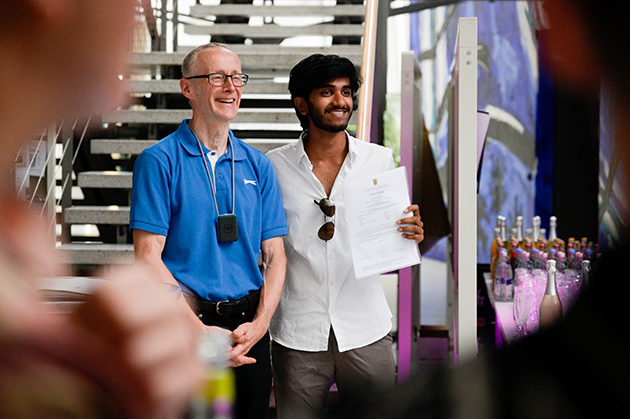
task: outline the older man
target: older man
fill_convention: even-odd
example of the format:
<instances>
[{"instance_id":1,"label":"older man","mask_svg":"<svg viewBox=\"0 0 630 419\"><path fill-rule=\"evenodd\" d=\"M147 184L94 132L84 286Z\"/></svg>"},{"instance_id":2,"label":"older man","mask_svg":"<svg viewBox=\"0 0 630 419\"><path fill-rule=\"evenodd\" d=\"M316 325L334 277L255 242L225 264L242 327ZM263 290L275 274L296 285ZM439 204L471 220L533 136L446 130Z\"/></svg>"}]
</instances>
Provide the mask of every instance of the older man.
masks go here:
<instances>
[{"instance_id":1,"label":"older man","mask_svg":"<svg viewBox=\"0 0 630 419\"><path fill-rule=\"evenodd\" d=\"M239 57L224 45L213 43L198 47L185 57L182 67L181 91L190 103L193 113L192 119L183 121L176 131L142 153L134 166L134 173L130 225L133 232L136 258L158 269L160 281L180 285L191 302L190 319L193 324L219 327L230 330L235 345L231 354L237 382L237 418L264 418L268 413L271 379L268 326L281 295L286 265L282 236L287 233L286 221L273 166L262 153L235 137L230 129L230 122L236 117L248 76L242 73ZM263 266L262 273L258 265L261 250Z\"/></svg>"}]
</instances>

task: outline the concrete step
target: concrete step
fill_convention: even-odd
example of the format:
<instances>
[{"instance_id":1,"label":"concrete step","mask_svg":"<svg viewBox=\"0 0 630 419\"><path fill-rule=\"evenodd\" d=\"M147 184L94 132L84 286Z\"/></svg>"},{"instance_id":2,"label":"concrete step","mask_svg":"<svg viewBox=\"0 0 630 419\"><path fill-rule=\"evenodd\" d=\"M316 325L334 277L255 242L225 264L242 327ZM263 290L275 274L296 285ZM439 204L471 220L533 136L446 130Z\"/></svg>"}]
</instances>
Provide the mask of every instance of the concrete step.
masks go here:
<instances>
[{"instance_id":1,"label":"concrete step","mask_svg":"<svg viewBox=\"0 0 630 419\"><path fill-rule=\"evenodd\" d=\"M158 142L155 140L125 139L91 139L91 154L110 154L117 153L129 155L138 155L146 148Z\"/></svg>"},{"instance_id":2,"label":"concrete step","mask_svg":"<svg viewBox=\"0 0 630 419\"><path fill-rule=\"evenodd\" d=\"M107 111L102 114L102 123L109 123L168 124L180 124L184 119L192 117L192 110L156 109L147 109L145 110L123 110ZM293 109L285 108L287 109L240 109L236 117L232 122L233 129L235 129L235 124L282 124L288 125L284 129L301 131L297 117ZM356 112L351 117L350 123L356 123ZM267 129L279 129L278 127L268 126ZM265 129L265 127L259 127L260 130Z\"/></svg>"},{"instance_id":3,"label":"concrete step","mask_svg":"<svg viewBox=\"0 0 630 419\"><path fill-rule=\"evenodd\" d=\"M123 264L134 263L134 252L132 244L114 244L92 243L68 243L57 246L55 250L61 253L61 258L71 264L84 265L100 265Z\"/></svg>"},{"instance_id":4,"label":"concrete step","mask_svg":"<svg viewBox=\"0 0 630 419\"><path fill-rule=\"evenodd\" d=\"M346 56L362 55L362 45L345 44L318 46L304 46L269 44L255 44L229 44L228 47L237 54L244 57L250 54L255 58L256 55L263 54L272 54L277 55L292 54L304 57L317 53L328 54L334 54ZM180 47L183 55L194 47Z\"/></svg>"},{"instance_id":5,"label":"concrete step","mask_svg":"<svg viewBox=\"0 0 630 419\"><path fill-rule=\"evenodd\" d=\"M117 153L131 155L138 155L146 148L156 143L156 140L122 139L91 139L91 154L110 154ZM244 141L265 153L272 149L286 144L295 140L255 139L249 139Z\"/></svg>"},{"instance_id":6,"label":"concrete step","mask_svg":"<svg viewBox=\"0 0 630 419\"><path fill-rule=\"evenodd\" d=\"M68 224L98 224L121 225L129 224L130 206L114 206L74 206L66 208L64 212L64 221Z\"/></svg>"},{"instance_id":7,"label":"concrete step","mask_svg":"<svg viewBox=\"0 0 630 419\"><path fill-rule=\"evenodd\" d=\"M190 15L197 17L222 16L230 15L272 17L294 16L307 17L311 16L316 17L321 16L328 17L357 16L364 17L365 13L365 5L359 5L314 6L298 6L234 5L225 4L212 6L206 5L195 5L190 8Z\"/></svg>"},{"instance_id":8,"label":"concrete step","mask_svg":"<svg viewBox=\"0 0 630 419\"><path fill-rule=\"evenodd\" d=\"M192 110L177 110L148 109L144 110L125 110L107 111L102 114L102 123L136 123L147 124L151 123L172 124L180 124L184 119L192 117ZM297 119L294 112L253 112L241 109L234 121L236 123L296 123Z\"/></svg>"},{"instance_id":9,"label":"concrete step","mask_svg":"<svg viewBox=\"0 0 630 419\"><path fill-rule=\"evenodd\" d=\"M162 80L125 80L126 89L131 93L160 93L181 94L179 80L168 79ZM251 94L258 95L285 95L289 99L288 83L282 83L274 82L268 79L264 80L257 80L251 77L249 82L243 90L243 97L246 98Z\"/></svg>"},{"instance_id":10,"label":"concrete step","mask_svg":"<svg viewBox=\"0 0 630 419\"><path fill-rule=\"evenodd\" d=\"M317 53L335 54L345 56L358 66L361 64L361 46L342 45L327 47L283 47L276 45L258 45L254 44L250 46L232 45L228 46L240 57L243 72L250 72L260 70L289 70L302 59L312 54ZM188 51L171 53L165 52L133 53L130 58L131 64L138 67L148 67L161 65L174 66L180 66L185 56ZM285 37L303 35L302 30L298 31L293 28L285 27L284 31L289 32ZM261 27L242 25L253 29L248 32L259 33ZM224 25L202 27L209 29Z\"/></svg>"},{"instance_id":11,"label":"concrete step","mask_svg":"<svg viewBox=\"0 0 630 419\"><path fill-rule=\"evenodd\" d=\"M192 110L179 110L147 109L145 110L123 110L107 111L102 114L102 123L110 123L169 124L180 124L184 119L192 117ZM257 110L247 109L240 109L232 124L281 124L294 125L285 128L292 129L298 129L294 126L299 123L294 109L261 109Z\"/></svg>"},{"instance_id":12,"label":"concrete step","mask_svg":"<svg viewBox=\"0 0 630 419\"><path fill-rule=\"evenodd\" d=\"M184 32L191 35L233 35L242 36L248 38L286 38L298 36L362 36L364 31L362 24L324 24L304 26L280 26L271 24L267 24L262 26L255 26L247 24L218 24L203 26L184 24Z\"/></svg>"},{"instance_id":13,"label":"concrete step","mask_svg":"<svg viewBox=\"0 0 630 419\"><path fill-rule=\"evenodd\" d=\"M86 171L77 173L77 186L84 188L107 188L132 189L132 172L106 171Z\"/></svg>"}]
</instances>

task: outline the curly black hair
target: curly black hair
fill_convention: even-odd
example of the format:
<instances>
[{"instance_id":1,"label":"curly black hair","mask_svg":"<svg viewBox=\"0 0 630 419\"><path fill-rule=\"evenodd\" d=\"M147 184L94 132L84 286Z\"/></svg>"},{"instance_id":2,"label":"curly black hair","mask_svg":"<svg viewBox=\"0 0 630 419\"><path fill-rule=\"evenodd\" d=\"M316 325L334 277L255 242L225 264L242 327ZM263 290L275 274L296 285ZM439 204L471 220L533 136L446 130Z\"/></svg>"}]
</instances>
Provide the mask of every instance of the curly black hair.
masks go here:
<instances>
[{"instance_id":1,"label":"curly black hair","mask_svg":"<svg viewBox=\"0 0 630 419\"><path fill-rule=\"evenodd\" d=\"M307 100L312 91L318 88L323 87L333 80L344 77L348 77L355 102L356 109L356 94L362 83L362 79L360 73L354 64L347 58L334 55L313 54L299 62L291 71L288 88L291 94L291 99L298 118L303 129L307 129L309 122L308 116L302 115L295 106L295 97L301 97Z\"/></svg>"}]
</instances>

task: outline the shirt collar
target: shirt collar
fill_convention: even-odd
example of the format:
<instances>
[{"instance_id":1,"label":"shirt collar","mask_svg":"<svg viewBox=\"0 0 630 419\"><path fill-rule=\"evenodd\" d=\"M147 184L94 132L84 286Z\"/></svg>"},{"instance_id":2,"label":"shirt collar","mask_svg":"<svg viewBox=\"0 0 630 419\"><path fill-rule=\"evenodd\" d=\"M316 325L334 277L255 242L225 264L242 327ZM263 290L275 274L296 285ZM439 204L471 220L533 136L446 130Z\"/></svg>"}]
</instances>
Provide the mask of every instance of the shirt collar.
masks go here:
<instances>
[{"instance_id":1,"label":"shirt collar","mask_svg":"<svg viewBox=\"0 0 630 419\"><path fill-rule=\"evenodd\" d=\"M177 137L180 143L189 154L193 156L200 156L201 152L196 138L192 133L188 125L191 119L185 119L178 128L176 132ZM231 158L231 150L233 147L234 153L234 161L243 160L245 157L245 153L242 146L231 130L229 130L230 142L232 147L228 147L226 154L227 158ZM202 144L202 147L205 153L211 151Z\"/></svg>"},{"instance_id":2,"label":"shirt collar","mask_svg":"<svg viewBox=\"0 0 630 419\"><path fill-rule=\"evenodd\" d=\"M308 130L304 130L301 134L298 140L295 151L296 153L295 155L296 159L295 163L299 165L302 160L305 159L310 163L310 162L304 148L304 141L308 136ZM349 134L346 130L345 132L348 145L349 154L351 163L355 161L359 156L354 143L357 139Z\"/></svg>"}]
</instances>

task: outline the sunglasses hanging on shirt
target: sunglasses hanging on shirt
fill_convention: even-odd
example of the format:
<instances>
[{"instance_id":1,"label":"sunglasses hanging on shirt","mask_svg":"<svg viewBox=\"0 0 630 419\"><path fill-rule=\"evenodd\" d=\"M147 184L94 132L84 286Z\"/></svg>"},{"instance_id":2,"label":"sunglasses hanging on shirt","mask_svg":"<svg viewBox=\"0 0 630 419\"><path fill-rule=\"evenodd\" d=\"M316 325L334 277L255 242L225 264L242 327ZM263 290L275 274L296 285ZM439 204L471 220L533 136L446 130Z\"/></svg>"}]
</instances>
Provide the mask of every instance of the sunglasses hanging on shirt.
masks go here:
<instances>
[{"instance_id":1,"label":"sunglasses hanging on shirt","mask_svg":"<svg viewBox=\"0 0 630 419\"><path fill-rule=\"evenodd\" d=\"M328 241L332 239L335 231L334 218L336 208L334 201L329 198L322 198L320 201L314 200L314 203L318 205L325 216L329 218L333 218L333 220L325 222L318 231L318 237L324 241Z\"/></svg>"}]
</instances>

